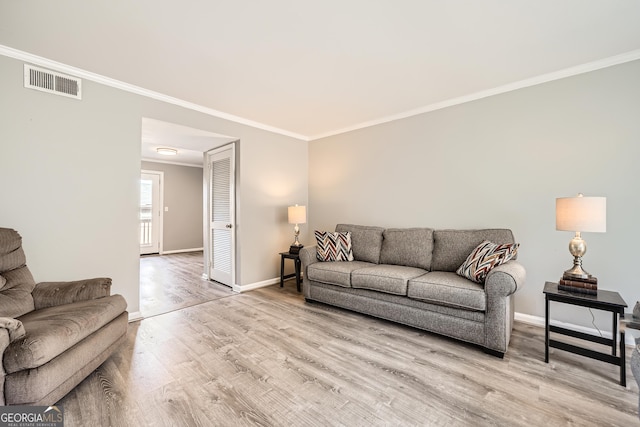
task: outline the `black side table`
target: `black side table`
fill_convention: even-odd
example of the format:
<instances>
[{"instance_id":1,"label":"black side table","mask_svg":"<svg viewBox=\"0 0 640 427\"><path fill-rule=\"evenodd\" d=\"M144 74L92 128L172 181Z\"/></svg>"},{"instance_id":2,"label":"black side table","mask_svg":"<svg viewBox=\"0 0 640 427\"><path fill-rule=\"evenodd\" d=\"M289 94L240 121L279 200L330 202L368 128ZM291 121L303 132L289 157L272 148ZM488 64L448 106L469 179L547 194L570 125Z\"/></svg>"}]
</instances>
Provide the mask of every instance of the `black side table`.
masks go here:
<instances>
[{"instance_id":1,"label":"black side table","mask_svg":"<svg viewBox=\"0 0 640 427\"><path fill-rule=\"evenodd\" d=\"M284 280L295 276L296 280L297 291L300 292L301 288L301 262L298 254L294 254L287 252L280 252L281 259L280 274L280 287L283 287ZM294 260L295 273L284 275L284 265L285 259L290 259Z\"/></svg>"},{"instance_id":2,"label":"black side table","mask_svg":"<svg viewBox=\"0 0 640 427\"><path fill-rule=\"evenodd\" d=\"M624 327L620 326L619 356L616 354L619 322L624 318L624 310L627 304L617 292L598 290L597 295L589 295L558 290L558 283L546 282L543 291L545 295L545 363L549 362L549 347L556 348L576 354L620 366L620 384L626 387L625 350L625 334ZM550 301L604 310L612 313L612 339L597 336L580 332L557 326L550 325ZM548 338L551 332L609 346L611 347L611 355Z\"/></svg>"}]
</instances>

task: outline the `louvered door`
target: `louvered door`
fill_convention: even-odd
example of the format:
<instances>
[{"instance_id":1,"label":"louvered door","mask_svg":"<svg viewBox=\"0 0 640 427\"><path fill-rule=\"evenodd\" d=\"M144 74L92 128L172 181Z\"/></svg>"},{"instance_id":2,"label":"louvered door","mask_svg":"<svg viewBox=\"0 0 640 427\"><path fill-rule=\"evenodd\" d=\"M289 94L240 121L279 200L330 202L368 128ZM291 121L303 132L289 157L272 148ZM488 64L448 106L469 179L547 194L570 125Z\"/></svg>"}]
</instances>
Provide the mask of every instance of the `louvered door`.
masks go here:
<instances>
[{"instance_id":1,"label":"louvered door","mask_svg":"<svg viewBox=\"0 0 640 427\"><path fill-rule=\"evenodd\" d=\"M235 255L235 234L234 207L235 203L234 162L234 148L233 146L214 150L208 153L208 174L209 178L208 205L209 225L208 250L209 278L229 286L234 286Z\"/></svg>"}]
</instances>

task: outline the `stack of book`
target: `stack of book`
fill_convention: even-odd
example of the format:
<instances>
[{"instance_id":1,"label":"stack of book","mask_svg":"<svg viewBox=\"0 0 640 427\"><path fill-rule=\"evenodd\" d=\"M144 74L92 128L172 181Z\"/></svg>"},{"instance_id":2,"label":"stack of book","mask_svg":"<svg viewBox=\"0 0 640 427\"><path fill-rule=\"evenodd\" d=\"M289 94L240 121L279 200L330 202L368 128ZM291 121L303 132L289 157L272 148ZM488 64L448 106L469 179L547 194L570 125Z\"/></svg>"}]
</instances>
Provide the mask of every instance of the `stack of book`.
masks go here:
<instances>
[{"instance_id":1,"label":"stack of book","mask_svg":"<svg viewBox=\"0 0 640 427\"><path fill-rule=\"evenodd\" d=\"M563 277L559 282L557 289L576 293L581 293L589 295L597 295L597 278L592 276L589 278L584 279L580 278L567 278Z\"/></svg>"}]
</instances>

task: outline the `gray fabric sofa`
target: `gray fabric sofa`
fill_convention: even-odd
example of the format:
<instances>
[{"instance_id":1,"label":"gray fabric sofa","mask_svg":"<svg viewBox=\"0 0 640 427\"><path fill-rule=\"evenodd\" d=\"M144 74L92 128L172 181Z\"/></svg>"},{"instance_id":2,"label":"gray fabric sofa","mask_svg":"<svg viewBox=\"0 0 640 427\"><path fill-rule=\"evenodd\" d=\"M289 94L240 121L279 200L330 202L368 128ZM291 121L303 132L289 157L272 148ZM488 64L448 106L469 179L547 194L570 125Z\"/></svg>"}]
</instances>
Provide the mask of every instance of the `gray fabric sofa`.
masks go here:
<instances>
[{"instance_id":1,"label":"gray fabric sofa","mask_svg":"<svg viewBox=\"0 0 640 427\"><path fill-rule=\"evenodd\" d=\"M36 284L27 266L21 236L12 229L0 228L0 354L2 358L0 366L0 405L53 405L105 361L126 338L128 315L124 298L120 295L110 295L111 278L100 278L68 282L45 282Z\"/></svg>"},{"instance_id":2,"label":"gray fabric sofa","mask_svg":"<svg viewBox=\"0 0 640 427\"><path fill-rule=\"evenodd\" d=\"M502 358L508 349L514 316L513 295L525 283L525 269L517 261L511 260L490 270L483 285L456 275L456 270L466 259L476 246L486 239L497 244L514 243L512 231L505 229L461 230L435 230L427 228L385 229L380 227L340 224L335 229L339 232L350 232L354 261L322 262L317 259L315 246L303 248L300 253L304 277L303 290L306 301L325 303L444 335L481 346L488 353Z\"/></svg>"}]
</instances>

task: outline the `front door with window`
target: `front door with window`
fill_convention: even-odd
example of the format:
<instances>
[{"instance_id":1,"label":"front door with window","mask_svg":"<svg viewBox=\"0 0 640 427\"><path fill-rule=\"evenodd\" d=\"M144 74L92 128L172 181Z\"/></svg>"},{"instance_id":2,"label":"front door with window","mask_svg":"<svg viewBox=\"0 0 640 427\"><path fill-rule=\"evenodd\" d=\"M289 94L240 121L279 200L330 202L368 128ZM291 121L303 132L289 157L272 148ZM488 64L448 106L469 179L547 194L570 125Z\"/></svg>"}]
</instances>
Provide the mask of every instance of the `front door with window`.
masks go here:
<instances>
[{"instance_id":1,"label":"front door with window","mask_svg":"<svg viewBox=\"0 0 640 427\"><path fill-rule=\"evenodd\" d=\"M161 172L156 172L146 171L141 173L140 186L140 202L139 217L140 223L139 230L140 254L160 253L161 209L160 196Z\"/></svg>"}]
</instances>

